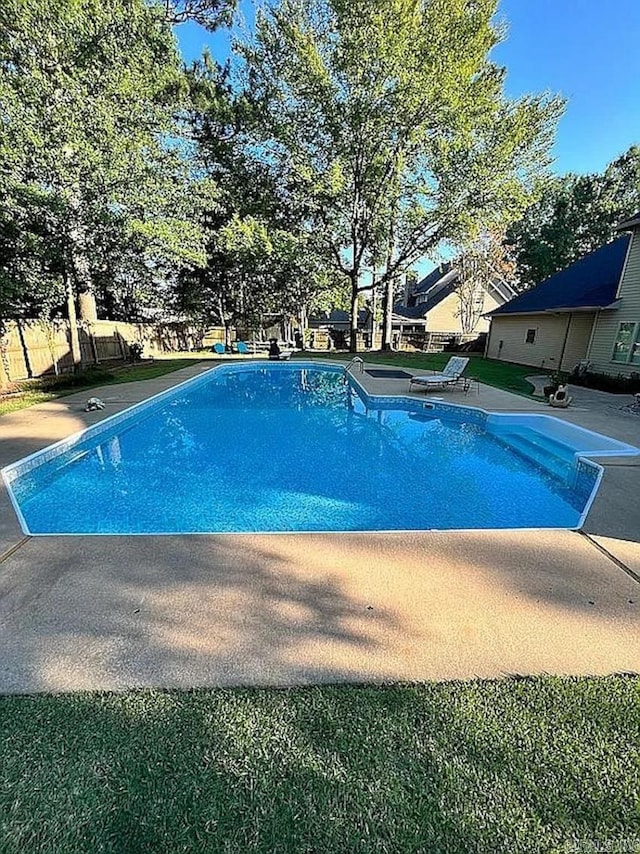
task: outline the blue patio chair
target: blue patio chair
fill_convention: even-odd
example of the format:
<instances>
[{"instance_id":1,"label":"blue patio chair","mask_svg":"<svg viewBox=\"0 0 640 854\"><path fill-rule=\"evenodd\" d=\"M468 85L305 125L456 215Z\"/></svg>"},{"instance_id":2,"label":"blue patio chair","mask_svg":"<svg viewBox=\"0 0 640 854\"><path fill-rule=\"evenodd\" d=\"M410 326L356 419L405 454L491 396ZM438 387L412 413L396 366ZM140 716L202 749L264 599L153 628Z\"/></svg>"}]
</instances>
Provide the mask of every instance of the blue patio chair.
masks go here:
<instances>
[{"instance_id":1,"label":"blue patio chair","mask_svg":"<svg viewBox=\"0 0 640 854\"><path fill-rule=\"evenodd\" d=\"M215 352L217 354L221 355L225 354L225 346L221 343L215 343L211 349L211 352Z\"/></svg>"},{"instance_id":2,"label":"blue patio chair","mask_svg":"<svg viewBox=\"0 0 640 854\"><path fill-rule=\"evenodd\" d=\"M240 354L245 355L249 353L249 351L246 343L242 341L238 341L237 343L236 341L236 349L239 355Z\"/></svg>"}]
</instances>

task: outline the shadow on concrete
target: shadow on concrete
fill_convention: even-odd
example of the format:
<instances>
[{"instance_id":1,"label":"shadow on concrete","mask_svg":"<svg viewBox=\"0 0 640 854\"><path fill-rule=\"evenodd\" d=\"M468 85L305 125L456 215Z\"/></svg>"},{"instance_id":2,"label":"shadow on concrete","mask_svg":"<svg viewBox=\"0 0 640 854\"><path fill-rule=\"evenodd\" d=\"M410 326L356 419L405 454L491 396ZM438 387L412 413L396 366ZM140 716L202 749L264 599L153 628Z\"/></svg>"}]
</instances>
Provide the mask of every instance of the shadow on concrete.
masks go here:
<instances>
[{"instance_id":1,"label":"shadow on concrete","mask_svg":"<svg viewBox=\"0 0 640 854\"><path fill-rule=\"evenodd\" d=\"M0 608L4 653L0 669L0 690L64 690L77 687L152 685L298 683L359 678L364 673L358 666L381 641L375 635L400 628L392 614L349 596L341 587L339 575L316 578L292 571L280 554L226 537L106 538L35 538L4 563L0 579ZM327 667L327 649L339 649L334 666Z\"/></svg>"},{"instance_id":2,"label":"shadow on concrete","mask_svg":"<svg viewBox=\"0 0 640 854\"><path fill-rule=\"evenodd\" d=\"M44 537L31 539L4 562L0 574L0 692L126 688L134 686L190 687L196 685L287 685L347 681L486 677L512 673L599 673L640 670L640 621L638 585L581 536L563 532L541 534L506 531L449 534L289 535L231 535L176 537Z\"/></svg>"}]
</instances>

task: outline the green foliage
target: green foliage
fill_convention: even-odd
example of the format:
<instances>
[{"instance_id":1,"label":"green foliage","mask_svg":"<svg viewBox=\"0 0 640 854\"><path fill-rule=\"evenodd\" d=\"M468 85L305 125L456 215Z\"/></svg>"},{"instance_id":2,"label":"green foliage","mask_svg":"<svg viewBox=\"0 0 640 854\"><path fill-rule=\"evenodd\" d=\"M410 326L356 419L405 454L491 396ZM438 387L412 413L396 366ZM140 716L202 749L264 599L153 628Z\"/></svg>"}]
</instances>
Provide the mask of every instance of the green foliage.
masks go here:
<instances>
[{"instance_id":1,"label":"green foliage","mask_svg":"<svg viewBox=\"0 0 640 854\"><path fill-rule=\"evenodd\" d=\"M176 118L188 92L166 8L139 0L81 0L70 4L50 0L7 0L0 10L0 111L3 117L3 133L0 137L0 200L13 225L13 235L0 249L0 273L14 295L0 307L3 314L11 313L15 302L34 304L33 294L58 296L68 276L79 291L92 291L113 310L135 315L136 303L152 301L151 292L183 264L204 264L203 237L197 217L198 181L192 174ZM46 237L53 249L42 250L42 213L47 208Z\"/></svg>"},{"instance_id":2,"label":"green foliage","mask_svg":"<svg viewBox=\"0 0 640 854\"><path fill-rule=\"evenodd\" d=\"M208 54L185 70L170 26L188 20L212 28L228 21L234 4L225 0L7 0L0 8L0 317L61 314L69 282L80 294L94 293L103 312L114 318L137 319L164 311L185 313L201 322L256 324L263 313L304 314L304 309L332 301L356 309L363 280L372 273L392 290L405 270L444 241L463 242L483 228L504 226L528 201L533 184L545 168L559 102L552 98L505 99L502 90L504 71L490 62L489 53L503 34L495 22L496 0L310 0L281 0L258 14L255 40L241 47L243 86Z\"/></svg>"},{"instance_id":3,"label":"green foliage","mask_svg":"<svg viewBox=\"0 0 640 854\"><path fill-rule=\"evenodd\" d=\"M50 190L32 185L16 185L12 192L3 194L0 210L0 318L48 315L64 300L62 276L65 264L66 243L59 227L66 214L66 208L59 196Z\"/></svg>"},{"instance_id":4,"label":"green foliage","mask_svg":"<svg viewBox=\"0 0 640 854\"><path fill-rule=\"evenodd\" d=\"M213 323L258 328L266 315L299 315L316 295L334 284L314 235L305 226L304 202L294 197L287 184L286 175L255 144L256 110L249 93L233 92L229 67L221 68L206 52L201 61L193 64L188 73L190 92L189 120L194 143L194 157L201 170L219 189L214 201L203 206L201 223L206 240L207 264L201 269L183 270L178 285L175 308L203 327Z\"/></svg>"},{"instance_id":5,"label":"green foliage","mask_svg":"<svg viewBox=\"0 0 640 854\"><path fill-rule=\"evenodd\" d=\"M491 63L487 55L502 35L495 23L496 0L481 0L472 4L462 0L311 0L282 0L258 14L255 44L243 46L251 92L261 108L264 151L286 173L288 186L306 202L309 228L318 234L336 269L351 280L352 314L357 308L357 296L364 265L387 259L384 277L392 279L444 240L457 241L484 226L505 226L528 201L533 184L548 164L553 130L562 105L556 99L530 96L516 101L507 101L502 92L504 72Z\"/></svg>"},{"instance_id":6,"label":"green foliage","mask_svg":"<svg viewBox=\"0 0 640 854\"><path fill-rule=\"evenodd\" d=\"M623 155L609 165L603 173L580 176L569 174L546 181L539 189L539 199L526 210L523 217L510 228L507 239L514 246L519 275L523 282L534 285L617 237L616 225L640 210L640 147L634 145Z\"/></svg>"},{"instance_id":7,"label":"green foliage","mask_svg":"<svg viewBox=\"0 0 640 854\"><path fill-rule=\"evenodd\" d=\"M634 395L640 393L640 372L633 371L627 375L620 374L616 375L591 371L580 373L576 370L567 379L573 384L596 389L615 394Z\"/></svg>"},{"instance_id":8,"label":"green foliage","mask_svg":"<svg viewBox=\"0 0 640 854\"><path fill-rule=\"evenodd\" d=\"M469 356L470 362L465 372L465 376L476 378L484 384L528 397L534 396L534 386L525 378L533 373L531 367L497 360L492 360L471 354L464 354ZM400 351L391 353L387 352L366 353L366 363L389 365L411 368L416 371L429 371L440 372L452 355L448 353L435 353L431 354L419 352ZM304 354L304 358L325 358L324 354ZM331 354L327 354L327 358L336 358ZM538 373L545 373L538 368Z\"/></svg>"}]
</instances>

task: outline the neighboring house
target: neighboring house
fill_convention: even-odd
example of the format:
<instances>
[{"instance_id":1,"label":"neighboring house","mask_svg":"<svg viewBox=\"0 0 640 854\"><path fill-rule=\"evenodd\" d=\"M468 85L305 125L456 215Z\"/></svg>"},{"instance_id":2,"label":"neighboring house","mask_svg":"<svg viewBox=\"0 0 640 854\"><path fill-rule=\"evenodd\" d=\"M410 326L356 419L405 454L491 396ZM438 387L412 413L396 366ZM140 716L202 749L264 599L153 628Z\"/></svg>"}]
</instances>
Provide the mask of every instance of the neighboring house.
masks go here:
<instances>
[{"instance_id":1,"label":"neighboring house","mask_svg":"<svg viewBox=\"0 0 640 854\"><path fill-rule=\"evenodd\" d=\"M394 335L420 335L426 333L439 333L439 338L465 334L461 318L461 302L459 294L461 286L459 269L445 262L417 283L407 282L402 300L394 304L392 323ZM465 289L465 299L473 301L466 312L474 318L468 335L476 335L489 329L489 320L483 316L505 303L516 294L507 282L497 281L484 286L480 286L473 292ZM323 312L310 316L308 323L310 329L336 333L348 333L350 327L349 314L341 309L334 309L327 313ZM370 334L372 326L372 312L367 308L359 310L358 327L363 333Z\"/></svg>"},{"instance_id":2,"label":"neighboring house","mask_svg":"<svg viewBox=\"0 0 640 854\"><path fill-rule=\"evenodd\" d=\"M631 232L602 247L491 312L491 327L485 354L490 358L571 372L580 361L589 360L592 370L615 375L640 371L640 212L620 225L617 230Z\"/></svg>"},{"instance_id":3,"label":"neighboring house","mask_svg":"<svg viewBox=\"0 0 640 854\"><path fill-rule=\"evenodd\" d=\"M463 330L461 306L461 286L459 269L446 262L435 269L418 283L406 287L403 300L394 305L393 326L404 331L422 331L446 333L454 335L485 333L489 328L489 320L483 316L501 306L515 295L515 291L508 283L497 280L486 285L480 285L474 290L464 289L464 299L470 302L465 313L472 318L470 328Z\"/></svg>"},{"instance_id":4,"label":"neighboring house","mask_svg":"<svg viewBox=\"0 0 640 854\"><path fill-rule=\"evenodd\" d=\"M308 328L313 337L310 338L311 346L318 346L318 336L313 334L317 332L329 336L333 346L339 347L346 346L350 330L350 314L344 310L335 308L327 312L318 312L308 317ZM366 309L360 309L358 313L358 328L361 333L369 333L371 325L371 312Z\"/></svg>"},{"instance_id":5,"label":"neighboring house","mask_svg":"<svg viewBox=\"0 0 640 854\"><path fill-rule=\"evenodd\" d=\"M319 312L312 315L308 318L308 325L310 329L331 330L335 330L347 332L350 330L350 316L347 311L340 309L331 309L331 312ZM366 309L360 309L358 313L358 328L361 329L365 328L370 316Z\"/></svg>"}]
</instances>

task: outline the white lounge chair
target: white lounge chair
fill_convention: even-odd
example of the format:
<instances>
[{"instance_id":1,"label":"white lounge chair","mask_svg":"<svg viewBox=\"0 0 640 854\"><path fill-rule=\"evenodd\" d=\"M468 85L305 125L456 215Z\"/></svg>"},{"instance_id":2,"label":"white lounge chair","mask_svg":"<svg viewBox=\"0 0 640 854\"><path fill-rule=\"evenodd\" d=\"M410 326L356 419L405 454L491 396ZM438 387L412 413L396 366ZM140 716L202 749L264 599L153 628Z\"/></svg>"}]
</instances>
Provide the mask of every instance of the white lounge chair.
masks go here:
<instances>
[{"instance_id":1,"label":"white lounge chair","mask_svg":"<svg viewBox=\"0 0 640 854\"><path fill-rule=\"evenodd\" d=\"M440 389L457 383L464 371L470 359L466 357L455 356L450 358L447 364L440 374L436 374L415 376L410 379L410 391L412 384L416 384L428 388L436 388Z\"/></svg>"}]
</instances>

